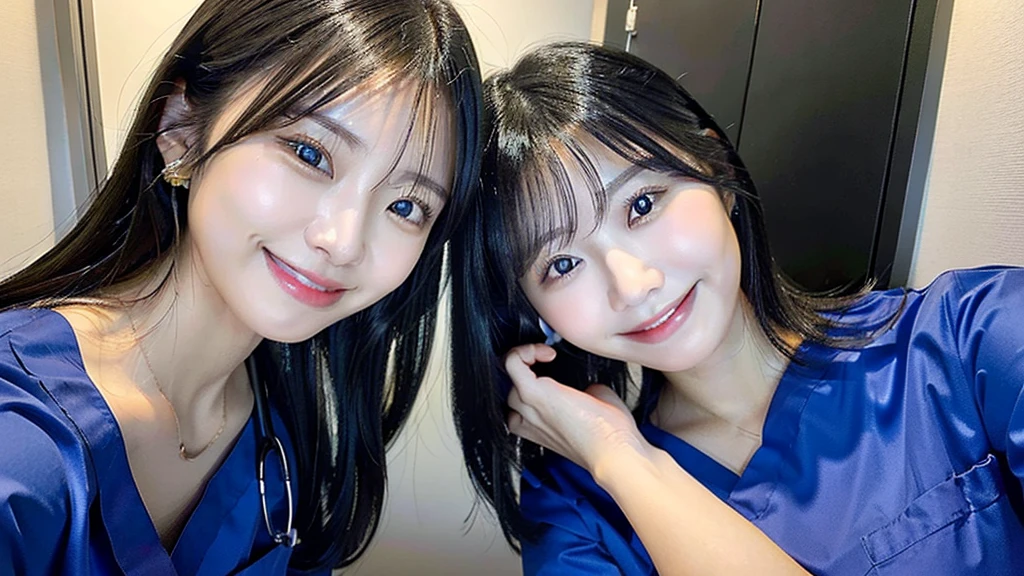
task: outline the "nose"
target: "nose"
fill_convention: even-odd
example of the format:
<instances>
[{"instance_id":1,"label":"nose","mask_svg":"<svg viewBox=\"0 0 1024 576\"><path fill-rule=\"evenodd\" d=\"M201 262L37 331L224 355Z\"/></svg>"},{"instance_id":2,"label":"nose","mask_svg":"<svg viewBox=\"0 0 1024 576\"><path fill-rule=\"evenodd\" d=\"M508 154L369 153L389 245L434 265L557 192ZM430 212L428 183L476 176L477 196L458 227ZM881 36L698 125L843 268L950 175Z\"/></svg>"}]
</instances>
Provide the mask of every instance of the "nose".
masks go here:
<instances>
[{"instance_id":1,"label":"nose","mask_svg":"<svg viewBox=\"0 0 1024 576\"><path fill-rule=\"evenodd\" d=\"M619 249L612 249L607 252L605 257L606 265L612 280L609 287L609 301L613 310L620 311L643 303L649 295L662 287L664 283L664 274L657 268L648 266L644 261L626 251Z\"/></svg>"},{"instance_id":2,"label":"nose","mask_svg":"<svg viewBox=\"0 0 1024 576\"><path fill-rule=\"evenodd\" d=\"M365 221L364 211L351 205L328 210L316 218L305 230L305 239L308 245L323 255L334 266L356 266L363 260L365 253L364 225Z\"/></svg>"}]
</instances>

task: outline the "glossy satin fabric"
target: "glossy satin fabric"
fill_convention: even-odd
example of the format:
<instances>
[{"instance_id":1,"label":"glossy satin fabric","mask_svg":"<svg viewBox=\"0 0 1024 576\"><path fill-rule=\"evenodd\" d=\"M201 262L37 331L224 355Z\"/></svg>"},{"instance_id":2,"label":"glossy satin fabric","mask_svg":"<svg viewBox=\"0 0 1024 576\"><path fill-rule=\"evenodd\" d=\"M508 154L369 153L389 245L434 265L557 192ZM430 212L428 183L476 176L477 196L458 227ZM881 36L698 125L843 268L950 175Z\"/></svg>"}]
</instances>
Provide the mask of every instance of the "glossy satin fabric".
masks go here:
<instances>
[{"instance_id":1,"label":"glossy satin fabric","mask_svg":"<svg viewBox=\"0 0 1024 576\"><path fill-rule=\"evenodd\" d=\"M274 544L264 524L256 479L256 440L252 418L212 478L170 555L164 550L132 479L123 440L113 415L85 371L74 334L65 319L55 312L43 309L11 311L0 314L0 573L25 575L60 574L91 575L287 575L291 548ZM286 509L278 467L272 464L267 467L268 502L273 511ZM275 419L275 430L282 438L291 462L295 461L280 421Z\"/></svg>"},{"instance_id":2,"label":"glossy satin fabric","mask_svg":"<svg viewBox=\"0 0 1024 576\"><path fill-rule=\"evenodd\" d=\"M816 575L1024 575L1024 509L1020 499L1024 460L1024 269L985 268L945 273L924 290L909 292L896 325L870 344L856 351L838 351L810 345L802 347L812 367L789 366L771 402L763 432L763 444L740 477L683 441L647 423L641 430L650 443L667 451L684 468ZM539 542L523 544L524 574L655 574L652 561L621 512L585 471L560 457L548 456L546 469L537 474L524 473L521 500L525 516L550 526ZM860 326L879 327L901 305L903 290L872 293L844 316ZM679 519L700 524L700 518Z\"/></svg>"}]
</instances>

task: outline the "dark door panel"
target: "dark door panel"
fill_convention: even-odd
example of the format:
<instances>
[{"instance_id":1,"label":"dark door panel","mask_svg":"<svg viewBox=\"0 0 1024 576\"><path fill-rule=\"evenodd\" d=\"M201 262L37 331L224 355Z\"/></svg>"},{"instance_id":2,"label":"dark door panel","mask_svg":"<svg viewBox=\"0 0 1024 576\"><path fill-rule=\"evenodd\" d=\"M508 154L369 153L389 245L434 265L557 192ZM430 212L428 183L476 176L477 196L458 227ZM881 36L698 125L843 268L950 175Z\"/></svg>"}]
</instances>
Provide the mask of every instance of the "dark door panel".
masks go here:
<instances>
[{"instance_id":1,"label":"dark door panel","mask_svg":"<svg viewBox=\"0 0 1024 576\"><path fill-rule=\"evenodd\" d=\"M642 57L680 80L682 85L710 112L732 141L736 140L743 112L743 100L750 63L755 26L757 0L637 0L637 35L632 39L630 52Z\"/></svg>"},{"instance_id":2,"label":"dark door panel","mask_svg":"<svg viewBox=\"0 0 1024 576\"><path fill-rule=\"evenodd\" d=\"M796 280L810 288L828 288L862 280L868 275L876 228L889 163L890 147L899 100L912 4L911 0L871 0L818 2L809 0L773 0L763 2L739 149L763 198L769 237L780 265Z\"/></svg>"}]
</instances>

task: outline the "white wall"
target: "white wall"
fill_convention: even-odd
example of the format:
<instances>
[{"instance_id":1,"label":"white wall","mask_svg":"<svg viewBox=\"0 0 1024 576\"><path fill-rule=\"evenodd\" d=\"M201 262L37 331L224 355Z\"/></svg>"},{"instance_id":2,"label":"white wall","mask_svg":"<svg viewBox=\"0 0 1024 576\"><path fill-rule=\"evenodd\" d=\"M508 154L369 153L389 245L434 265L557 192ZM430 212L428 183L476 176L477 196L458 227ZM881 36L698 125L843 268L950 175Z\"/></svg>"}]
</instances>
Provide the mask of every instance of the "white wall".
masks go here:
<instances>
[{"instance_id":1,"label":"white wall","mask_svg":"<svg viewBox=\"0 0 1024 576\"><path fill-rule=\"evenodd\" d=\"M200 0L165 0L142 2L135 0L93 0L97 69L101 104L103 136L107 163L112 167L118 151L123 143L133 114L151 74L171 42L201 2Z\"/></svg>"},{"instance_id":2,"label":"white wall","mask_svg":"<svg viewBox=\"0 0 1024 576\"><path fill-rule=\"evenodd\" d=\"M939 273L947 269L997 263L1024 265L1024 57L1024 1L956 0L953 4L952 21L937 115L931 161L910 284L917 287L927 284Z\"/></svg>"},{"instance_id":3,"label":"white wall","mask_svg":"<svg viewBox=\"0 0 1024 576\"><path fill-rule=\"evenodd\" d=\"M486 574L493 576L521 574L519 559L508 549L493 519L484 512L471 526L465 523L473 508L473 496L450 415L446 374L449 358L446 350L447 328L442 321L427 378L409 424L389 455L389 497L381 528L367 555L349 572L363 576L407 574L434 575ZM112 163L123 140L130 116L149 74L163 52L199 2L195 0L162 0L153 3L134 0L94 0L99 84L108 164ZM485 73L509 65L527 48L550 40L589 39L595 17L593 0L454 0L469 28ZM602 24L597 34L603 34L603 12L598 14Z\"/></svg>"},{"instance_id":4,"label":"white wall","mask_svg":"<svg viewBox=\"0 0 1024 576\"><path fill-rule=\"evenodd\" d=\"M52 245L53 217L51 194L50 170L38 25L35 0L5 0L3 7L3 31L0 35L0 124L4 135L0 140L0 255L0 278L20 267Z\"/></svg>"}]
</instances>

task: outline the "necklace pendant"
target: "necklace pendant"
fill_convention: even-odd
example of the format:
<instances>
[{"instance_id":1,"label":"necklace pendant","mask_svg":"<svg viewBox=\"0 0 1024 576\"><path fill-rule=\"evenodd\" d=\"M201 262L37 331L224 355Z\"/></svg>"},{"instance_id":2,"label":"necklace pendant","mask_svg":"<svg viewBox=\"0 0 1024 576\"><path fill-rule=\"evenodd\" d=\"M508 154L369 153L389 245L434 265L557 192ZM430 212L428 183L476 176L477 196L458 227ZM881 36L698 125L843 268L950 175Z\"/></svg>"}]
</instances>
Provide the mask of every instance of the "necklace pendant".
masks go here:
<instances>
[{"instance_id":1,"label":"necklace pendant","mask_svg":"<svg viewBox=\"0 0 1024 576\"><path fill-rule=\"evenodd\" d=\"M183 442L179 444L179 457L185 461L190 462L194 461L197 456L191 456L187 454L186 448Z\"/></svg>"}]
</instances>

